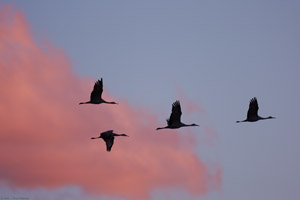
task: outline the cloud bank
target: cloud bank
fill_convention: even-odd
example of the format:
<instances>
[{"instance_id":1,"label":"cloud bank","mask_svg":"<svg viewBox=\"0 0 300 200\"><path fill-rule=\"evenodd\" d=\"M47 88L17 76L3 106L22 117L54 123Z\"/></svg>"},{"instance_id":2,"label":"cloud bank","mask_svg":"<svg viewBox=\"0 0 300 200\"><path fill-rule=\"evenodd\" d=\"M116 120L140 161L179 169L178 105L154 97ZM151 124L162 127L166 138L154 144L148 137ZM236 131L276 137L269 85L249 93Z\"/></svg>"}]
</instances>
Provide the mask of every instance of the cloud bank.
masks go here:
<instances>
[{"instance_id":1,"label":"cloud bank","mask_svg":"<svg viewBox=\"0 0 300 200\"><path fill-rule=\"evenodd\" d=\"M87 100L93 85L93 80L83 79L72 71L71 62L64 51L55 47L49 42L37 43L30 31L28 23L22 13L9 6L1 6L0 13L0 90L1 94L0 103L0 181L8 185L23 188L31 188L44 187L49 189L63 187L69 185L78 185L87 192L99 195L109 195L136 198L149 198L149 193L156 188L182 188L194 195L205 195L210 191L219 188L221 181L221 168L212 172L193 151L195 143L175 130L156 133L155 128L159 126L156 116L149 109L133 108L123 99L117 99L104 92L106 100L114 99L120 105L77 105L81 101ZM118 133L127 133L130 137L115 138L115 143L110 153L105 151L105 145L103 141L90 140L91 137L109 129L113 129Z\"/></svg>"}]
</instances>

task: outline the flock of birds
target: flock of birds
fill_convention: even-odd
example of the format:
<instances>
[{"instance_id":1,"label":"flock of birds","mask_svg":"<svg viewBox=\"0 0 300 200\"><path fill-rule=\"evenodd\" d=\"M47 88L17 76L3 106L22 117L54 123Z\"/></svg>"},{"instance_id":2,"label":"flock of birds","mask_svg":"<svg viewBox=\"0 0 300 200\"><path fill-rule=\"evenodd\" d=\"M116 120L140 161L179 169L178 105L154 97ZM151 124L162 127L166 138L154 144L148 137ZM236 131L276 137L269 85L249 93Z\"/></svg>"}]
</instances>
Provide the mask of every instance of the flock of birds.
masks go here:
<instances>
[{"instance_id":1,"label":"flock of birds","mask_svg":"<svg viewBox=\"0 0 300 200\"><path fill-rule=\"evenodd\" d=\"M195 126L199 126L199 125L192 123L194 124L185 124L181 122L181 115L182 115L180 103L177 99L172 105L172 111L170 116L167 120L167 126L158 128L155 130L166 129L177 129L182 127ZM83 104L103 104L101 103L110 104L119 104L115 102L108 102L103 99L102 100L103 86L103 80L101 77L101 80L96 81L94 85L93 91L91 92L90 99L89 101L79 103L80 105ZM259 109L256 97L255 97L250 100L250 101L246 119L242 121L236 121L237 123L244 122L255 122L259 120L270 119L274 119L275 117L270 116L265 118L258 115L258 109ZM90 139L96 139L101 138L105 141L106 145L107 152L111 151L111 149L114 143L114 137L117 136L129 136L125 134L118 134L113 132L113 130L109 130L104 132L103 132L97 137L93 137Z\"/></svg>"}]
</instances>

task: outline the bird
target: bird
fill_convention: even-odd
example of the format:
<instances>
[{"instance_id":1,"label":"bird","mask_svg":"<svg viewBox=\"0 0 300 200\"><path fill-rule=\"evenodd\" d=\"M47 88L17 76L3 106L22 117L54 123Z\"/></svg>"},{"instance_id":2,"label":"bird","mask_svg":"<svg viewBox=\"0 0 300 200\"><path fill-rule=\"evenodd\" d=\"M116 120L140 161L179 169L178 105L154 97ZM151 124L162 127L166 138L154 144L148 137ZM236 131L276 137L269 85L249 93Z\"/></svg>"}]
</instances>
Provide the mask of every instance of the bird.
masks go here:
<instances>
[{"instance_id":1,"label":"bird","mask_svg":"<svg viewBox=\"0 0 300 200\"><path fill-rule=\"evenodd\" d=\"M113 130L107 130L109 131L102 132L99 137L93 137L90 139L96 139L101 138L105 141L106 145L106 149L109 153L110 152L112 147L114 143L114 136L125 136L129 137L129 136L125 134L121 134L113 133Z\"/></svg>"},{"instance_id":2,"label":"bird","mask_svg":"<svg viewBox=\"0 0 300 200\"><path fill-rule=\"evenodd\" d=\"M274 119L276 118L271 116L267 117L260 117L258 114L258 108L259 110L257 99L256 97L255 97L251 99L249 104L249 108L247 114L247 118L245 120L241 121L236 121L236 123L245 122L255 122L259 120L270 119Z\"/></svg>"},{"instance_id":3,"label":"bird","mask_svg":"<svg viewBox=\"0 0 300 200\"><path fill-rule=\"evenodd\" d=\"M158 128L155 130L166 129L177 129L182 127L193 126L200 126L196 124L190 124L188 125L181 122L181 115L182 115L180 103L177 99L172 105L172 112L169 119L165 120L167 121L167 126L165 127Z\"/></svg>"},{"instance_id":4,"label":"bird","mask_svg":"<svg viewBox=\"0 0 300 200\"><path fill-rule=\"evenodd\" d=\"M101 80L96 81L94 85L93 91L91 93L90 97L90 101L85 102L81 102L78 104L99 104L103 103L110 104L118 104L115 102L108 102L102 99L103 87L103 80L101 77Z\"/></svg>"}]
</instances>

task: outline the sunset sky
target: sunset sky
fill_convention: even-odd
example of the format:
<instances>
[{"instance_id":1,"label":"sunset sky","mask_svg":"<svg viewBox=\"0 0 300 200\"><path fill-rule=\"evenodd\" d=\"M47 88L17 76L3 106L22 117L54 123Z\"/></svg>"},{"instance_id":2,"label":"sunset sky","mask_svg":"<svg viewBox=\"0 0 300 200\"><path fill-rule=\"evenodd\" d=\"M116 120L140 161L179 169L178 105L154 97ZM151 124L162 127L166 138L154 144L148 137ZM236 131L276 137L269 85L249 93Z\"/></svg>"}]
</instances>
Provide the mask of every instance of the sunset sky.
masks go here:
<instances>
[{"instance_id":1,"label":"sunset sky","mask_svg":"<svg viewBox=\"0 0 300 200\"><path fill-rule=\"evenodd\" d=\"M108 199L148 199L259 200L299 199L300 139L299 124L300 80L300 1L232 1L156 1L5 1L0 6L0 198L19 198L51 200ZM180 100L183 114L181 120L187 124L196 123L200 127L189 127L176 130L165 130L155 131L157 127L167 126L165 119L170 116L171 106L175 100ZM103 98L109 101L117 101L119 105L77 105L88 100L95 81L102 78L104 82ZM277 118L253 123L234 123L245 118L251 97L258 97L259 113L262 117L273 116ZM117 133L126 133L129 137L117 137L111 152L106 152L105 141L89 139L111 128Z\"/></svg>"}]
</instances>

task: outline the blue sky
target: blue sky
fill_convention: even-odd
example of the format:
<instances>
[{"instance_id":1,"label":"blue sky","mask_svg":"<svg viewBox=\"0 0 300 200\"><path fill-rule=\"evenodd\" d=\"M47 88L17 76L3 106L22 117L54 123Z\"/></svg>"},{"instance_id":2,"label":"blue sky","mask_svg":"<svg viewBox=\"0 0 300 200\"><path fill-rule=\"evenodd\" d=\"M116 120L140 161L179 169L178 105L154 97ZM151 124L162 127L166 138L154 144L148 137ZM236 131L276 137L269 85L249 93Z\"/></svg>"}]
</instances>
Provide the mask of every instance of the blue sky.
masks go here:
<instances>
[{"instance_id":1,"label":"blue sky","mask_svg":"<svg viewBox=\"0 0 300 200\"><path fill-rule=\"evenodd\" d=\"M38 40L45 38L64 50L71 59L73 69L83 77L90 77L95 80L103 77L105 86L110 95L127 100L131 105L147 107L157 114L162 124L169 115L172 103L178 98L178 86L187 97L195 102L206 111L205 121L216 129L218 137L212 144L196 147L197 154L209 162L216 162L223 168L221 192L213 192L199 199L213 200L218 199L274 199L296 199L300 197L298 172L300 167L299 129L297 125L299 109L300 41L300 1L257 1L215 1L84 1L4 1L11 2L24 13L30 24L31 29ZM235 120L245 120L250 98L257 97L260 108L259 112L261 116L275 116L276 120L267 120L254 123L235 124ZM200 113L185 115L183 110L183 121L199 122ZM153 195L154 200L166 198L158 192ZM175 198L178 192L172 191L170 195ZM204 139L199 132L198 140ZM188 198L188 194L181 194Z\"/></svg>"}]
</instances>

